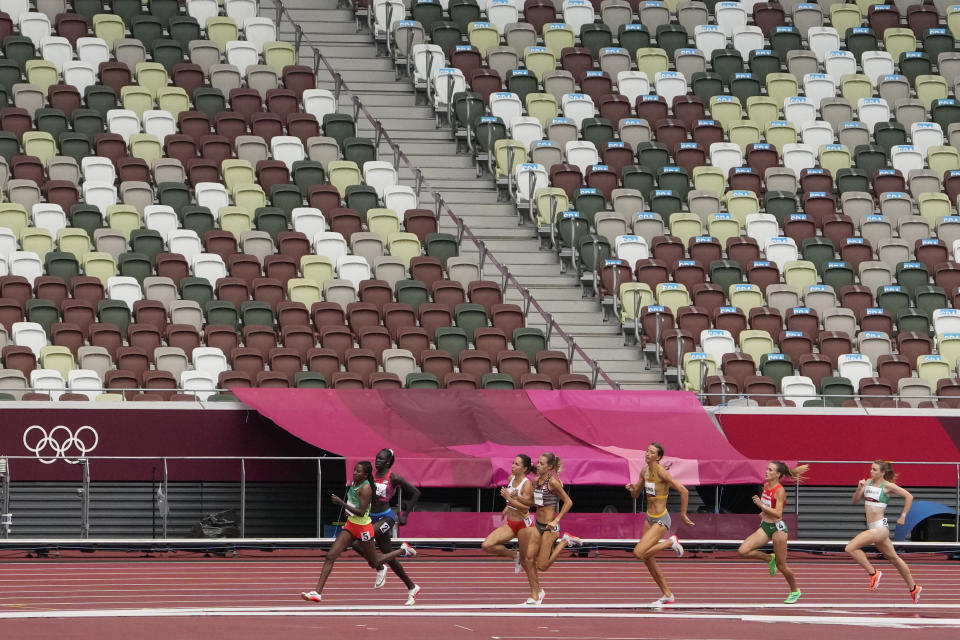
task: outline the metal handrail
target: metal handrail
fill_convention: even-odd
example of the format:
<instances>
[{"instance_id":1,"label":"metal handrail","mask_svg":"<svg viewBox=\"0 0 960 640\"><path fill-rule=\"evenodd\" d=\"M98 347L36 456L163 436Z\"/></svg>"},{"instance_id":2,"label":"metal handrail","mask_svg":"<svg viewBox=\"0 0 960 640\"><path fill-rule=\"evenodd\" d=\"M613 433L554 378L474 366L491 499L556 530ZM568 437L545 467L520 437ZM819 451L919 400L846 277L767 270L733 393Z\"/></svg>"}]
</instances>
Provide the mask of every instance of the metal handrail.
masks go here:
<instances>
[{"instance_id":1,"label":"metal handrail","mask_svg":"<svg viewBox=\"0 0 960 640\"><path fill-rule=\"evenodd\" d=\"M533 307L543 319L547 327L555 331L567 344L572 352L580 356L591 369L593 376L601 378L613 389L621 389L620 385L609 376L552 317L540 304L536 299L494 255L472 231L462 218L453 212L440 193L424 178L421 185L434 197L439 209L443 210L455 223L463 236L469 239L477 248L478 252L492 263L505 281L510 283L520 294L526 304ZM284 4L279 0L273 0L276 7L278 17L286 17L294 29L297 44L309 46L317 62L322 62L331 76L336 79L337 88L351 97L356 110L364 115L377 132L381 133L385 142L403 162L406 167L415 173L419 170L369 111L357 95L353 93L332 65L320 51L319 44L305 36L302 28L293 18Z\"/></svg>"}]
</instances>

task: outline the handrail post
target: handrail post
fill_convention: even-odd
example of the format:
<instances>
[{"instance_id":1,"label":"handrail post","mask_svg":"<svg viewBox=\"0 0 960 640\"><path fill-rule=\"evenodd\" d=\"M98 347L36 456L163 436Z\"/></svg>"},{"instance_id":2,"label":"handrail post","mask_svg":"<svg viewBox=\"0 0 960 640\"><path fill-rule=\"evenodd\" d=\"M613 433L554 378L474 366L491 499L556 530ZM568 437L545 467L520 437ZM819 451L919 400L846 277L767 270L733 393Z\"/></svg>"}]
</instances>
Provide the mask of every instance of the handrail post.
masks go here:
<instances>
[{"instance_id":1,"label":"handrail post","mask_svg":"<svg viewBox=\"0 0 960 640\"><path fill-rule=\"evenodd\" d=\"M420 194L424 180L422 171L418 168L414 168L415 180L415 194L419 203Z\"/></svg>"},{"instance_id":2,"label":"handrail post","mask_svg":"<svg viewBox=\"0 0 960 640\"><path fill-rule=\"evenodd\" d=\"M241 538L245 538L246 501L246 477L245 458L241 458L241 475L240 498L240 532Z\"/></svg>"},{"instance_id":3,"label":"handrail post","mask_svg":"<svg viewBox=\"0 0 960 640\"><path fill-rule=\"evenodd\" d=\"M12 524L12 515L10 512L10 500L11 478L9 462L7 458L0 457L0 499L0 530L0 539L7 539L10 535Z\"/></svg>"},{"instance_id":4,"label":"handrail post","mask_svg":"<svg viewBox=\"0 0 960 640\"><path fill-rule=\"evenodd\" d=\"M89 461L87 458L82 458L78 461L81 467L81 487L78 492L81 502L81 527L80 538L85 540L89 538L90 524L89 520L90 498L90 484Z\"/></svg>"},{"instance_id":5,"label":"handrail post","mask_svg":"<svg viewBox=\"0 0 960 640\"><path fill-rule=\"evenodd\" d=\"M317 538L322 538L323 534L322 505L322 459L317 457L317 500L316 504L317 512L317 519L316 523L317 527Z\"/></svg>"},{"instance_id":6,"label":"handrail post","mask_svg":"<svg viewBox=\"0 0 960 640\"><path fill-rule=\"evenodd\" d=\"M956 474L957 478L956 483L955 519L955 525L954 529L955 533L955 542L960 542L960 464L956 464Z\"/></svg>"},{"instance_id":7,"label":"handrail post","mask_svg":"<svg viewBox=\"0 0 960 640\"><path fill-rule=\"evenodd\" d=\"M168 533L169 498L168 485L169 479L167 459L163 457L162 462L163 469L162 484L162 489L164 497L164 508L161 512L162 518L162 533L163 539L167 539Z\"/></svg>"}]
</instances>

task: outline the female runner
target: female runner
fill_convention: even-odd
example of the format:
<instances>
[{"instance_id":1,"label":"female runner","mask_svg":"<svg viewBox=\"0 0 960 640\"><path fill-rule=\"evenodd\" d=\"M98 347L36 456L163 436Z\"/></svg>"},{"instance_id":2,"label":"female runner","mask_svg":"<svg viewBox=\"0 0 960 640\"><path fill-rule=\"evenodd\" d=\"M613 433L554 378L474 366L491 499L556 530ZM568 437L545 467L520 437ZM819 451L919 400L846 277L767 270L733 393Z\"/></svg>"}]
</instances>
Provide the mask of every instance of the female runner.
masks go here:
<instances>
[{"instance_id":1,"label":"female runner","mask_svg":"<svg viewBox=\"0 0 960 640\"><path fill-rule=\"evenodd\" d=\"M392 470L395 459L393 449L385 448L378 452L374 462L375 470L373 477L375 490L371 503L371 513L376 545L382 553L392 552L392 536L395 525L405 526L408 513L413 510L420 497L420 490ZM407 605L413 605L421 587L411 580L398 560L394 559L388 563L395 575L403 581L408 591ZM390 503L397 487L402 489L406 504L401 504L399 513L394 512ZM378 569L374 587L378 589L385 585L387 568L385 564ZM355 541L353 546L356 550L360 543Z\"/></svg>"},{"instance_id":2,"label":"female runner","mask_svg":"<svg viewBox=\"0 0 960 640\"><path fill-rule=\"evenodd\" d=\"M501 496L508 502L502 513L507 522L489 534L482 544L482 549L491 554L514 559L518 566L515 570L518 574L521 567L526 572L530 590L530 596L523 604L534 605L542 604L546 592L540 586L536 560L539 540L530 509L534 504L534 490L526 475L532 471L532 464L529 456L520 453L512 463L510 482L506 487L501 488ZM519 540L519 551L516 555L504 545L515 537Z\"/></svg>"},{"instance_id":3,"label":"female runner","mask_svg":"<svg viewBox=\"0 0 960 640\"><path fill-rule=\"evenodd\" d=\"M537 568L539 572L548 571L564 548L580 546L582 540L565 532L560 536L559 522L572 508L572 502L558 477L562 469L562 463L559 457L549 451L540 456L536 468L537 473L534 494L534 503L536 507L536 520L535 525L540 536ZM558 513L557 505L563 503Z\"/></svg>"},{"instance_id":4,"label":"female runner","mask_svg":"<svg viewBox=\"0 0 960 640\"><path fill-rule=\"evenodd\" d=\"M401 548L384 555L378 555L374 543L374 533L370 513L371 499L375 492L373 485L373 467L369 461L362 461L357 463L353 471L353 479L347 493L346 501L335 495L331 495L332 501L342 507L348 514L347 521L328 552L315 590L301 593L302 599L320 603L323 588L339 555L355 541L359 542L358 550L367 560L371 568L377 569L398 557L416 556L416 551L405 542L401 544ZM411 597L406 604L413 604Z\"/></svg>"},{"instance_id":5,"label":"female runner","mask_svg":"<svg viewBox=\"0 0 960 640\"><path fill-rule=\"evenodd\" d=\"M768 464L765 474L765 483L761 497L753 495L753 501L761 510L761 524L759 529L748 537L739 547L738 552L742 557L760 560L768 564L770 575L774 576L779 569L790 587L790 592L784 603L795 604L801 595L793 572L786 562L788 547L787 543L788 529L782 518L786 500L786 492L781 483L783 477L788 476L798 483L809 467L803 464L791 470L784 462L773 461ZM764 545L769 541L773 542L774 555L760 552L758 548Z\"/></svg>"},{"instance_id":6,"label":"female runner","mask_svg":"<svg viewBox=\"0 0 960 640\"><path fill-rule=\"evenodd\" d=\"M856 536L846 547L846 552L869 573L869 590L877 590L883 573L873 567L861 547L873 545L895 566L908 586L914 604L918 603L922 587L915 582L908 566L897 554L890 540L888 522L884 514L889 498L889 494L899 495L905 499L904 507L897 521L898 525L903 525L912 504L913 498L912 494L894 483L896 475L889 461L878 460L871 464L870 478L860 480L852 499L854 505L863 499L865 506L867 529Z\"/></svg>"},{"instance_id":7,"label":"female runner","mask_svg":"<svg viewBox=\"0 0 960 640\"><path fill-rule=\"evenodd\" d=\"M655 557L658 552L670 546L682 558L683 550L676 535L663 539L670 529L671 519L667 509L667 500L670 486L679 492L681 499L681 520L688 526L695 526L687 515L689 492L683 485L673 478L665 466L660 463L664 453L663 445L653 441L648 447L645 454L646 465L637 481L625 486L635 500L642 494L646 494L647 506L642 538L635 547L633 552L635 557L643 561L663 594L662 597L651 604L656 607L675 602L675 597L668 585L656 561Z\"/></svg>"}]
</instances>

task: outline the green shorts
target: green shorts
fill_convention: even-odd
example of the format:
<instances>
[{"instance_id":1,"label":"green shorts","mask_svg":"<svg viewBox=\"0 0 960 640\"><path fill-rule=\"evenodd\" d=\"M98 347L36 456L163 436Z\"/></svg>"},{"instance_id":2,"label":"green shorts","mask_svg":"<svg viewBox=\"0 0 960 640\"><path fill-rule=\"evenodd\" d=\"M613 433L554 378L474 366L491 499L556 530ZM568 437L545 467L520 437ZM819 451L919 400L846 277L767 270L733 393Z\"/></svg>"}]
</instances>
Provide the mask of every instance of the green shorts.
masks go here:
<instances>
[{"instance_id":1,"label":"green shorts","mask_svg":"<svg viewBox=\"0 0 960 640\"><path fill-rule=\"evenodd\" d=\"M774 523L762 521L760 525L761 530L771 539L776 532L781 531L787 534L788 530L786 523L781 520Z\"/></svg>"}]
</instances>

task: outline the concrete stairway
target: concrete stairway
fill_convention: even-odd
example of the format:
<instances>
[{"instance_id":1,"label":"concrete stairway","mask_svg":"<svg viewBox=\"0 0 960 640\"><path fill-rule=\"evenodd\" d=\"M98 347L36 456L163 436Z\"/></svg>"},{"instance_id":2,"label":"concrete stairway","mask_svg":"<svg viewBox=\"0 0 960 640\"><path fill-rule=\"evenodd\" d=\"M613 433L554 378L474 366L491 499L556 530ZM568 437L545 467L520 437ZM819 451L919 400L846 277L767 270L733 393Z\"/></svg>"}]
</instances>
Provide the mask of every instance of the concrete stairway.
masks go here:
<instances>
[{"instance_id":1,"label":"concrete stairway","mask_svg":"<svg viewBox=\"0 0 960 640\"><path fill-rule=\"evenodd\" d=\"M393 60L379 53L366 26L357 31L353 10L338 7L337 0L285 0L286 12L303 30L302 64L314 65L311 46L317 46L325 59L335 68L350 91L359 97L363 104L422 174L429 186L440 192L445 202L553 318L608 375L623 388L663 388L659 371L647 369L638 347L625 347L617 322L603 322L598 300L582 297L575 273L561 274L554 253L540 250L532 225L518 226L512 203L497 202L497 192L489 175L478 179L470 156L458 153L448 128L436 129L432 105L415 104L413 85L406 77L396 81ZM375 138L374 127L361 113L358 119L358 135ZM321 63L317 87L334 90L334 80ZM294 29L287 18L280 20L280 40L294 41ZM590 368L580 356L573 356L571 372L590 374ZM528 326L544 329L546 324L541 315L531 308L527 321ZM501 282L501 277L493 263L485 262L483 278ZM439 221L442 232L458 233L452 218L444 214ZM504 301L523 305L523 297L514 287L508 287ZM477 256L477 247L466 238L461 245L461 255ZM340 97L341 112L353 113L352 98L344 92ZM420 195L422 208L436 208L432 195L425 188ZM262 0L261 14L276 18L273 0ZM401 183L414 186L415 176L401 164ZM567 344L554 332L549 348L567 351ZM385 141L379 146L382 160L394 157ZM601 378L597 384L599 389L607 386Z\"/></svg>"}]
</instances>

